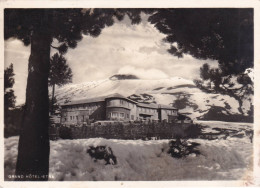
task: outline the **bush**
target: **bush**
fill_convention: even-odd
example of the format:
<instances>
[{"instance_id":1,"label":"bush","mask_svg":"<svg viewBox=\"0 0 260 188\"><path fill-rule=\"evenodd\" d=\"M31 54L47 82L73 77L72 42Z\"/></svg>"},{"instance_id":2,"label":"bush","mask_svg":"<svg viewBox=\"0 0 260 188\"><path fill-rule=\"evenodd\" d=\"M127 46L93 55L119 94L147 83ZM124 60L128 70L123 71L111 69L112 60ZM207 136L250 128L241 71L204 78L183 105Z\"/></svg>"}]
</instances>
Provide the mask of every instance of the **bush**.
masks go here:
<instances>
[{"instance_id":1,"label":"bush","mask_svg":"<svg viewBox=\"0 0 260 188\"><path fill-rule=\"evenodd\" d=\"M73 139L72 135L72 131L70 127L66 127L62 126L59 128L59 137L62 139Z\"/></svg>"},{"instance_id":2,"label":"bush","mask_svg":"<svg viewBox=\"0 0 260 188\"><path fill-rule=\"evenodd\" d=\"M199 136L199 134L200 136L202 132L202 128L201 125L197 124L192 124L186 128L185 131L186 135L184 136L187 138L198 138Z\"/></svg>"},{"instance_id":3,"label":"bush","mask_svg":"<svg viewBox=\"0 0 260 188\"><path fill-rule=\"evenodd\" d=\"M194 154L199 155L200 153L200 152L196 147L200 145L201 144L195 143L197 142L193 142L181 141L180 139L176 139L169 142L169 148L167 152L169 154L173 157L176 158L182 158L187 156L191 154Z\"/></svg>"},{"instance_id":4,"label":"bush","mask_svg":"<svg viewBox=\"0 0 260 188\"><path fill-rule=\"evenodd\" d=\"M87 153L89 154L91 158L94 158L94 162L96 162L98 160L104 160L106 161L106 165L109 164L115 165L117 164L117 160L116 155L115 157L111 148L106 146L101 146L93 147L95 146L90 146L88 150L87 148Z\"/></svg>"},{"instance_id":5,"label":"bush","mask_svg":"<svg viewBox=\"0 0 260 188\"><path fill-rule=\"evenodd\" d=\"M12 110L5 110L4 117L4 137L7 138L11 136L18 136L20 133L20 129L22 120L23 112L23 107L18 107Z\"/></svg>"}]
</instances>

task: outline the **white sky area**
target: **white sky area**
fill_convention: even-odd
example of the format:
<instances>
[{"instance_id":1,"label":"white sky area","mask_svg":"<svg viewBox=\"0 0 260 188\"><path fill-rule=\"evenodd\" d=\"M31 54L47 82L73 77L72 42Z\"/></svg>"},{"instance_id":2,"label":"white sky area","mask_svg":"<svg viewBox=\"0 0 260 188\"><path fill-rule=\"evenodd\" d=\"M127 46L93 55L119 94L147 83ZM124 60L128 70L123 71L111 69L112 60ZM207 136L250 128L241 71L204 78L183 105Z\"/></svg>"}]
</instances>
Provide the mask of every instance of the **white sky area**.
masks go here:
<instances>
[{"instance_id":1,"label":"white sky area","mask_svg":"<svg viewBox=\"0 0 260 188\"><path fill-rule=\"evenodd\" d=\"M82 40L78 44L77 48L73 49L69 49L65 56L69 65L73 72L73 83L79 83L96 80L105 79L115 74L132 74L137 76L142 79L163 79L177 76L193 80L191 79L199 78L199 69L204 63L208 63L212 65L216 65L217 61L205 60L199 60L187 55L182 58L178 58L168 53L169 44L162 41L165 35L160 33L155 27L147 21L147 16L143 15L143 21L137 25L131 25L127 16L122 22L116 22L113 26L103 29L101 34L98 38L93 38L89 36L84 36ZM22 104L25 100L25 96L27 77L28 61L30 53L30 46L25 47L20 40L10 39L5 42L5 67L9 66L12 62L14 64L15 82L14 88L17 104ZM56 51L52 50L53 55Z\"/></svg>"}]
</instances>

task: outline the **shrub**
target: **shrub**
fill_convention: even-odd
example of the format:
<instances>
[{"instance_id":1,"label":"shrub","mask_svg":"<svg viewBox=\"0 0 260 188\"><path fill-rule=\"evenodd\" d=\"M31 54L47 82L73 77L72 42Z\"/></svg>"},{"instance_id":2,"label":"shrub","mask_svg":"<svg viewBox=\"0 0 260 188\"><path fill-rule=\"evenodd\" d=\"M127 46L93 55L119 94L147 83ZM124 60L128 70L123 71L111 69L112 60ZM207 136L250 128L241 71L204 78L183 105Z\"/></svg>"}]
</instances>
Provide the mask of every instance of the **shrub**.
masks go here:
<instances>
[{"instance_id":1,"label":"shrub","mask_svg":"<svg viewBox=\"0 0 260 188\"><path fill-rule=\"evenodd\" d=\"M59 129L59 137L62 139L72 139L72 131L70 127L61 126Z\"/></svg>"},{"instance_id":2,"label":"shrub","mask_svg":"<svg viewBox=\"0 0 260 188\"><path fill-rule=\"evenodd\" d=\"M94 158L94 162L96 162L98 160L104 160L106 161L106 165L109 164L115 165L117 164L117 160L116 155L115 157L111 148L106 146L101 146L93 147L95 146L90 146L88 150L87 148L87 153L89 154L91 158Z\"/></svg>"},{"instance_id":3,"label":"shrub","mask_svg":"<svg viewBox=\"0 0 260 188\"><path fill-rule=\"evenodd\" d=\"M198 138L199 136L200 134L201 136L202 130L202 129L201 125L197 124L192 124L185 129L186 137L187 138Z\"/></svg>"},{"instance_id":4,"label":"shrub","mask_svg":"<svg viewBox=\"0 0 260 188\"><path fill-rule=\"evenodd\" d=\"M195 143L197 142L192 142L182 141L179 139L175 139L177 140L173 140L169 141L169 148L167 152L169 154L173 157L176 158L182 158L188 155L192 154L196 154L196 155L200 154L200 152L196 147L200 145L201 144Z\"/></svg>"}]
</instances>

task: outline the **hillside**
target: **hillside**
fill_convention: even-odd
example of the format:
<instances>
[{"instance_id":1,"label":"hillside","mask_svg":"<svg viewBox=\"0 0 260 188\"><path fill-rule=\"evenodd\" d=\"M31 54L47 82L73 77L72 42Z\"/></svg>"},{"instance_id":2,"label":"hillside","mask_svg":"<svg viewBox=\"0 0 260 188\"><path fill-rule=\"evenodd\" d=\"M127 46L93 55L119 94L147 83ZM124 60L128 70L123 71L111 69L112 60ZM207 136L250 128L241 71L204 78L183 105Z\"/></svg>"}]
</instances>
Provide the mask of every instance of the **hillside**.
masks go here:
<instances>
[{"instance_id":1,"label":"hillside","mask_svg":"<svg viewBox=\"0 0 260 188\"><path fill-rule=\"evenodd\" d=\"M166 79L153 80L135 79L118 79L118 77L112 77L107 79L76 84L70 84L60 88L55 93L59 104L64 103L69 101L108 95L115 93L119 93L123 95L139 102L152 103L157 103L169 105L173 105L174 107L178 108L181 113L184 113L194 119L205 119L231 121L252 121L247 115L250 109L248 101L244 101L242 108L246 116L241 116L238 110L239 104L235 99L225 95L204 93L194 85L193 81L177 77Z\"/></svg>"}]
</instances>

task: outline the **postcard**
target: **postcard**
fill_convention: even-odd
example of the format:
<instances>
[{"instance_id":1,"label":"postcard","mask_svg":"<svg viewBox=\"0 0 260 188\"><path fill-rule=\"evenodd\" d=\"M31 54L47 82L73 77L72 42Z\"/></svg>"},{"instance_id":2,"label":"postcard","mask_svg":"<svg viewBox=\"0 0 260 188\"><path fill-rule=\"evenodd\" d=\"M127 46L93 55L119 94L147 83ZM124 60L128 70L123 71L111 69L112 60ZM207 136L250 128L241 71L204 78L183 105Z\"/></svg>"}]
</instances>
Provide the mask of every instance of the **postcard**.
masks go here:
<instances>
[{"instance_id":1,"label":"postcard","mask_svg":"<svg viewBox=\"0 0 260 188\"><path fill-rule=\"evenodd\" d=\"M21 1L1 2L2 23L2 62L3 96L1 144L2 148L1 161L1 187L54 187L58 186L71 187L93 187L114 186L118 187L155 186L259 186L259 116L259 53L259 1L236 1L224 2L195 0L187 4L187 1L137 2L73 1Z\"/></svg>"}]
</instances>

